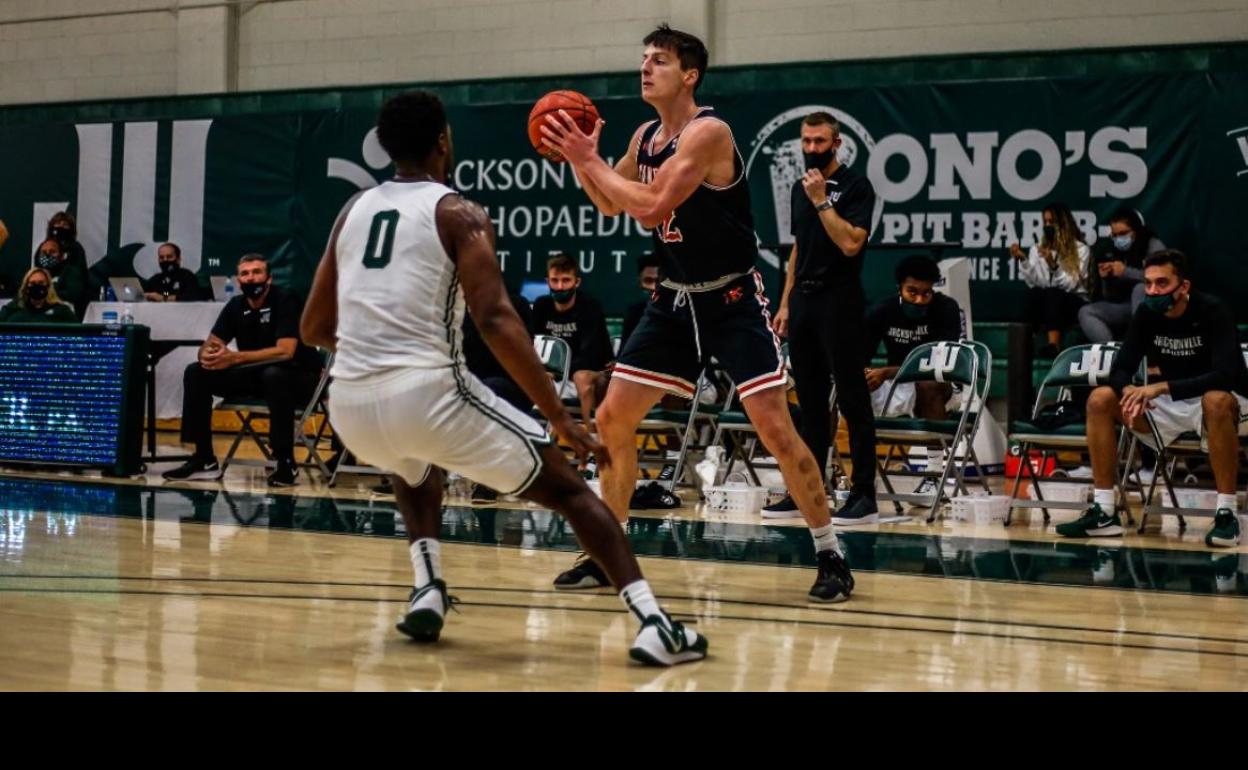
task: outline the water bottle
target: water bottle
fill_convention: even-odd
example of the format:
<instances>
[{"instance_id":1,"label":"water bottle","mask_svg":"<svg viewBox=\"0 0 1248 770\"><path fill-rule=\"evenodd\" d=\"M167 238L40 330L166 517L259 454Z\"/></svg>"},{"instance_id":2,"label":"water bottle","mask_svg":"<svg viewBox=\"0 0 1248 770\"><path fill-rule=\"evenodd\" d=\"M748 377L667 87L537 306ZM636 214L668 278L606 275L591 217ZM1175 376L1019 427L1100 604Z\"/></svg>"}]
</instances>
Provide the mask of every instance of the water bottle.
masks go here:
<instances>
[{"instance_id":1,"label":"water bottle","mask_svg":"<svg viewBox=\"0 0 1248 770\"><path fill-rule=\"evenodd\" d=\"M133 324L134 320L131 306L134 301L133 293L130 285L123 286L123 298L122 296L123 307L121 321L123 325L128 325Z\"/></svg>"},{"instance_id":2,"label":"water bottle","mask_svg":"<svg viewBox=\"0 0 1248 770\"><path fill-rule=\"evenodd\" d=\"M111 283L106 283L104 287L105 294L104 297L105 301L110 302L117 302L117 297Z\"/></svg>"},{"instance_id":3,"label":"water bottle","mask_svg":"<svg viewBox=\"0 0 1248 770\"><path fill-rule=\"evenodd\" d=\"M850 495L848 480L844 475L841 475L838 482L837 487L834 492L835 506L838 510L846 504Z\"/></svg>"},{"instance_id":4,"label":"water bottle","mask_svg":"<svg viewBox=\"0 0 1248 770\"><path fill-rule=\"evenodd\" d=\"M228 281L225 285L224 292L225 297L225 301L228 302L234 298L235 292L235 286L232 281Z\"/></svg>"},{"instance_id":5,"label":"water bottle","mask_svg":"<svg viewBox=\"0 0 1248 770\"><path fill-rule=\"evenodd\" d=\"M719 481L720 470L723 460L723 448L718 446L707 447L704 458L695 467L695 473L701 484L703 496L707 487L715 486Z\"/></svg>"}]
</instances>

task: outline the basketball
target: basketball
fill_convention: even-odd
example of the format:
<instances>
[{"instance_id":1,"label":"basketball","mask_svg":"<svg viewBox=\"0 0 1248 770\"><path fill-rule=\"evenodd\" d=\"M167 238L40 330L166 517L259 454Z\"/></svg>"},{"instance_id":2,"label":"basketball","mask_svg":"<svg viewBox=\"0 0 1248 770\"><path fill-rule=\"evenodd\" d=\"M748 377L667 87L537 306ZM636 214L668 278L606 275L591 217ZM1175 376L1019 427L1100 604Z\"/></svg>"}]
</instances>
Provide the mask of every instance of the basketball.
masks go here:
<instances>
[{"instance_id":1,"label":"basketball","mask_svg":"<svg viewBox=\"0 0 1248 770\"><path fill-rule=\"evenodd\" d=\"M548 93L539 99L531 110L528 120L528 133L531 144L538 153L549 160L556 162L563 162L561 154L543 144L543 136L540 127L546 123L545 119L548 114L555 114L560 110L565 110L581 130L588 134L592 132L599 118L599 114L592 101L579 92L568 90L559 90Z\"/></svg>"}]
</instances>

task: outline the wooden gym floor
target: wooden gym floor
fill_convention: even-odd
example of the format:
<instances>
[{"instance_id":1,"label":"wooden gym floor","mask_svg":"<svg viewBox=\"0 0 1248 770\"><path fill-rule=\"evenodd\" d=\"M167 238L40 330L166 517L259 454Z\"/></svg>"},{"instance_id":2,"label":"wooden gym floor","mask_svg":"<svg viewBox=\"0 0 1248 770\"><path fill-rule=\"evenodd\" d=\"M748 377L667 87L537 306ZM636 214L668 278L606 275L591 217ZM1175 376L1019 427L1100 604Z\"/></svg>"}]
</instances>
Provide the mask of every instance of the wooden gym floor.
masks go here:
<instances>
[{"instance_id":1,"label":"wooden gym floor","mask_svg":"<svg viewBox=\"0 0 1248 770\"><path fill-rule=\"evenodd\" d=\"M628 532L647 576L669 610L709 636L712 656L702 663L666 670L643 668L625 659L634 626L611 592L554 592L549 581L572 562L577 546L568 526L548 511L514 503L480 507L449 501L443 523L445 577L461 603L437 645L416 645L393 629L412 581L402 524L391 499L367 491L374 478L352 477L334 491L304 474L295 490L269 491L260 469L232 467L224 483L161 485L157 466L146 478L110 483L89 474L0 471L0 689L13 690L878 690L1248 689L1248 547L1213 553L1202 544L1204 522L1106 541L1058 541L1039 520L995 528L916 520L843 530L843 541L859 582L852 602L831 607L808 607L803 597L814 575L810 538L798 520L765 523L755 515L711 514L695 506L633 517Z\"/></svg>"}]
</instances>

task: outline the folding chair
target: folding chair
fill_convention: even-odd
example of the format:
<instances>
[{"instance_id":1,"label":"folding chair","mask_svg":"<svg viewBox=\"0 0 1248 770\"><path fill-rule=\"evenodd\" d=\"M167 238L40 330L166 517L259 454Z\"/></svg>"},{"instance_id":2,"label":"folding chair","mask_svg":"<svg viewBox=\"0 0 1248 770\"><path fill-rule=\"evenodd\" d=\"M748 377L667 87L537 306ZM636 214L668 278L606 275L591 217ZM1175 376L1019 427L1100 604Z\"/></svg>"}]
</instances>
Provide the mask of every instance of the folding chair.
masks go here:
<instances>
[{"instance_id":1,"label":"folding chair","mask_svg":"<svg viewBox=\"0 0 1248 770\"><path fill-rule=\"evenodd\" d=\"M1153 477L1147 492L1142 494L1143 499L1142 514L1139 531L1143 533L1149 514L1169 514L1179 516L1180 532L1186 528L1185 516L1210 517L1216 516L1216 510L1207 508L1189 508L1180 506L1174 486L1173 474L1176 463L1180 457L1208 456L1200 433L1190 431L1182 434L1168 445L1163 446L1159 432L1150 413L1145 411L1154 445L1158 448ZM1172 505L1154 504L1159 480ZM1132 440L1128 461L1133 460L1135 450L1142 437L1132 430ZM1241 344L1241 353L1248 366L1248 344ZM1241 458L1248 438L1241 437L1239 443Z\"/></svg>"},{"instance_id":2,"label":"folding chair","mask_svg":"<svg viewBox=\"0 0 1248 770\"><path fill-rule=\"evenodd\" d=\"M690 401L689 409L667 409L660 406L650 410L638 425L637 434L643 439L638 451L638 467L663 467L671 462L660 438L664 436L674 437L680 444L675 463L675 472L668 487L672 492L687 473L689 453L715 444L707 441L716 428L718 416L722 413L722 405L703 404L699 397L708 381L707 370L703 369L695 383L695 395ZM696 482L691 476L687 483L696 487Z\"/></svg>"},{"instance_id":3,"label":"folding chair","mask_svg":"<svg viewBox=\"0 0 1248 770\"><path fill-rule=\"evenodd\" d=\"M1011 508L1005 524L1010 524L1014 508L1041 508L1046 522L1050 520L1049 509L1084 510L1088 503L1075 501L1045 501L1039 479L1028 458L1031 448L1040 448L1042 464L1060 450L1087 450L1086 422L1073 423L1052 429L1043 428L1035 422L1045 404L1069 400L1073 387L1095 387L1107 384L1114 359L1120 347L1117 343L1080 345L1065 349L1058 354L1039 386L1030 421L1016 421L1008 435L1008 441L1019 443L1020 461L1010 493ZM1018 499L1018 492L1025 469L1036 495L1036 501ZM1124 505L1126 499L1121 479L1115 473L1115 483L1129 522L1134 523L1129 508ZM1049 478L1044 483L1088 483L1083 479ZM1121 460L1125 435L1120 430L1118 456ZM1053 401L1046 401L1046 393L1055 390Z\"/></svg>"},{"instance_id":4,"label":"folding chair","mask_svg":"<svg viewBox=\"0 0 1248 770\"><path fill-rule=\"evenodd\" d=\"M967 463L974 466L981 485L988 492L988 485L974 452L973 443L990 386L991 372L991 353L984 343L965 340L956 342L933 342L918 346L903 361L888 393L884 410L891 401L898 385L905 383L938 382L962 386L961 409L944 420L901 417L879 417L875 420L877 443L889 446L884 461L877 460L878 471L886 490L877 499L895 502L899 514L901 501L930 504L927 522L932 523L941 504L946 499L945 484L952 474L958 491L965 494L967 490L964 481ZM935 492L924 494L895 492L886 469L897 447L938 446L946 457L939 474L932 471L892 473L898 475L938 479ZM960 449L963 453L960 460L957 454Z\"/></svg>"},{"instance_id":5,"label":"folding chair","mask_svg":"<svg viewBox=\"0 0 1248 770\"><path fill-rule=\"evenodd\" d=\"M224 400L216 409L233 411L242 424L221 464L222 473L232 464L270 468L277 467L267 435L263 435L255 429L254 420L271 416L269 406L263 399L243 397ZM317 468L327 480L333 478L327 465L320 456L318 449L321 441L327 438L328 424L327 416L310 439L305 430L306 423L316 415L327 415L324 404L333 354L323 354L323 363L321 375L310 399L297 416L294 439L295 448L302 446L308 454L302 461L296 460L298 467ZM236 453L245 439L250 439L260 451L263 459L237 458Z\"/></svg>"}]
</instances>

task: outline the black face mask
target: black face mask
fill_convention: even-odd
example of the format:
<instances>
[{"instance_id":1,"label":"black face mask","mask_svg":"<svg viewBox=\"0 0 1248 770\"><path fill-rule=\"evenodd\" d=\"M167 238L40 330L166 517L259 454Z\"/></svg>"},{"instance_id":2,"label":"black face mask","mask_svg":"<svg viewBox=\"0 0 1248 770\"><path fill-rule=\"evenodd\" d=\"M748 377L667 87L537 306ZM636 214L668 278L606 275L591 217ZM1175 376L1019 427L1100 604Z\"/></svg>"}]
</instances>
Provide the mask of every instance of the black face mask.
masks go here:
<instances>
[{"instance_id":1,"label":"black face mask","mask_svg":"<svg viewBox=\"0 0 1248 770\"><path fill-rule=\"evenodd\" d=\"M51 228L51 237L57 241L63 243L73 240L72 232L67 228L61 227Z\"/></svg>"},{"instance_id":2,"label":"black face mask","mask_svg":"<svg viewBox=\"0 0 1248 770\"><path fill-rule=\"evenodd\" d=\"M821 169L825 168L831 163L835 156L836 149L830 149L825 151L817 153L809 153L803 152L804 165L806 170L815 169Z\"/></svg>"},{"instance_id":3,"label":"black face mask","mask_svg":"<svg viewBox=\"0 0 1248 770\"><path fill-rule=\"evenodd\" d=\"M160 264L160 269L163 274L168 274L172 272L176 267L176 263L170 261L158 263Z\"/></svg>"},{"instance_id":4,"label":"black face mask","mask_svg":"<svg viewBox=\"0 0 1248 770\"><path fill-rule=\"evenodd\" d=\"M35 301L42 301L46 299L48 295L48 286L45 284L27 284L26 293L28 299Z\"/></svg>"},{"instance_id":5,"label":"black face mask","mask_svg":"<svg viewBox=\"0 0 1248 770\"><path fill-rule=\"evenodd\" d=\"M1045 241L1051 242L1055 239L1056 231L1055 226L1047 225L1043 227L1043 234Z\"/></svg>"},{"instance_id":6,"label":"black face mask","mask_svg":"<svg viewBox=\"0 0 1248 770\"><path fill-rule=\"evenodd\" d=\"M240 282L239 287L244 295L251 299L259 299L264 293L267 287L267 280L266 282L250 283L244 283Z\"/></svg>"}]
</instances>

